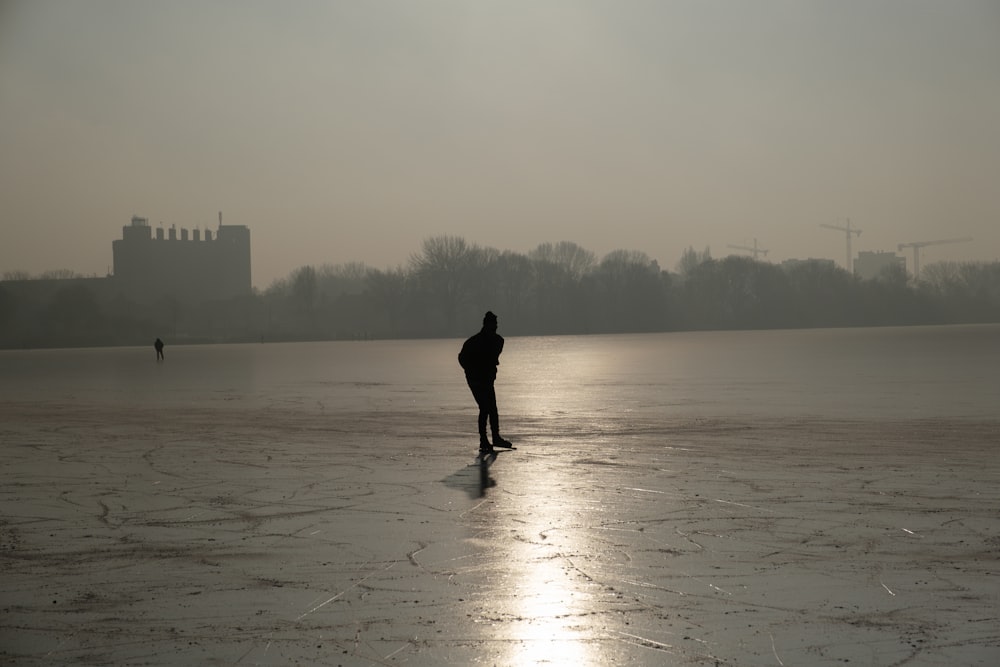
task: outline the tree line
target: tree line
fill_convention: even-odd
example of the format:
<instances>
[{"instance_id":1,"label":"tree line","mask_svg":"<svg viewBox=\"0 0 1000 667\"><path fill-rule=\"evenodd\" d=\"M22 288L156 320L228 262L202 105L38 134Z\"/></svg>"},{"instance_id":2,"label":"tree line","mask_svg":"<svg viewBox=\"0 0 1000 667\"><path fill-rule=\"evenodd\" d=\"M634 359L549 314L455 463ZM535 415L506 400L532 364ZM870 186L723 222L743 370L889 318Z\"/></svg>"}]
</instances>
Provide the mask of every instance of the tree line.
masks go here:
<instances>
[{"instance_id":1,"label":"tree line","mask_svg":"<svg viewBox=\"0 0 1000 667\"><path fill-rule=\"evenodd\" d=\"M812 260L781 266L738 255L714 259L709 250L686 249L674 271L664 270L643 251L616 250L601 258L572 242L546 243L524 254L481 246L454 235L427 238L404 266L380 270L358 263L302 267L251 296L206 303L183 303L165 294L140 303L100 286L102 279L48 280L48 290L15 290L11 282L0 284L0 347L145 344L157 335L178 342L266 341L392 338L461 337L477 329L485 310L497 312L506 335L598 334L692 330L794 328L1000 322L1000 263L941 263L925 266L919 281L910 280L903 268L888 269L875 279L862 280L829 261Z\"/></svg>"}]
</instances>

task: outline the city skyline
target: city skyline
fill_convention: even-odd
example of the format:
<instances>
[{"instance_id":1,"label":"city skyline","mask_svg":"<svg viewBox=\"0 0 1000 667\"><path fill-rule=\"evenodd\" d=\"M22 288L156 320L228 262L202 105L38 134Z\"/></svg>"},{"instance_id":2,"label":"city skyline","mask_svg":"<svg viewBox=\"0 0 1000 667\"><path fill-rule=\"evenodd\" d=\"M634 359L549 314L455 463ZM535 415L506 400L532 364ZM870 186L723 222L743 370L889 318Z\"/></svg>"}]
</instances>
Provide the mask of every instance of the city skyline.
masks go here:
<instances>
[{"instance_id":1,"label":"city skyline","mask_svg":"<svg viewBox=\"0 0 1000 667\"><path fill-rule=\"evenodd\" d=\"M1000 39L1000 8L989 2L891 1L846 6L838 2L496 3L254 3L8 2L0 7L0 93L6 116L0 131L1 271L64 269L103 276L112 264L111 243L133 214L148 217L153 226L213 229L220 209L228 222L253 229L253 286L262 289L301 266L361 262L380 269L405 264L426 238L453 234L476 244L525 253L545 242L571 241L601 256L616 249L641 250L670 271L688 246L722 256L759 244L768 261L815 258L844 262L844 234L821 226L851 224L864 232L853 239L853 251L897 251L899 244L959 238L976 241L923 247L920 265L946 260L993 261L1000 257L1000 196L993 191L1000 168Z\"/></svg>"}]
</instances>

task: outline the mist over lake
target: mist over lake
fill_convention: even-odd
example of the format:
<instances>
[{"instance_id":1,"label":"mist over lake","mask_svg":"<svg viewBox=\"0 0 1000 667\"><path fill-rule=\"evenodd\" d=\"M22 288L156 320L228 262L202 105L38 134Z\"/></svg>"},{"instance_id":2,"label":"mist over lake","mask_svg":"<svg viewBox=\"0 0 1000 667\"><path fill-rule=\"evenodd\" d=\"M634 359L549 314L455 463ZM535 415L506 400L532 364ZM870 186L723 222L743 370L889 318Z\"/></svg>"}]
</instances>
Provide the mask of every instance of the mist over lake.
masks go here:
<instances>
[{"instance_id":1,"label":"mist over lake","mask_svg":"<svg viewBox=\"0 0 1000 667\"><path fill-rule=\"evenodd\" d=\"M1000 400L1000 325L539 337L508 337L496 382L503 419L513 431L521 418L557 429L562 422L599 428L603 419L668 419L696 416L912 418L916 417L992 417ZM204 408L278 408L296 411L421 413L425 416L468 412L471 398L456 360L460 340L443 339L416 341L370 341L219 345L167 346L165 362L156 364L153 348L66 349L0 352L0 391L5 399L149 406L188 405Z\"/></svg>"}]
</instances>

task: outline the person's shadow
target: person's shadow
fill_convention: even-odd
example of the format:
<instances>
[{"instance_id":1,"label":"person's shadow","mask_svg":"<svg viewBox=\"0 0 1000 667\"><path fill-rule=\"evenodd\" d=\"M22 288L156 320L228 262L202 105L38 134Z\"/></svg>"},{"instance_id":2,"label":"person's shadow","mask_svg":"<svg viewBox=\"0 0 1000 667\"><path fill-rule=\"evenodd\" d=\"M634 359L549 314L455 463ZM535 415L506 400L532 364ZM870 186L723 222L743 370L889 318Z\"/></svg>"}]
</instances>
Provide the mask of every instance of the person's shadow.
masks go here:
<instances>
[{"instance_id":1,"label":"person's shadow","mask_svg":"<svg viewBox=\"0 0 1000 667\"><path fill-rule=\"evenodd\" d=\"M484 497L486 493L486 489L490 488L496 485L496 481L491 477L489 471L492 464L496 461L497 453L494 451L488 455L479 457L478 463L479 471L479 497Z\"/></svg>"},{"instance_id":2,"label":"person's shadow","mask_svg":"<svg viewBox=\"0 0 1000 667\"><path fill-rule=\"evenodd\" d=\"M486 457L481 458L477 457L477 461L468 466L464 466L447 477L443 481L448 487L464 489L473 498L481 498L485 496L487 489L496 486L496 480L490 475L490 468L497 458L498 453L494 452Z\"/></svg>"}]
</instances>

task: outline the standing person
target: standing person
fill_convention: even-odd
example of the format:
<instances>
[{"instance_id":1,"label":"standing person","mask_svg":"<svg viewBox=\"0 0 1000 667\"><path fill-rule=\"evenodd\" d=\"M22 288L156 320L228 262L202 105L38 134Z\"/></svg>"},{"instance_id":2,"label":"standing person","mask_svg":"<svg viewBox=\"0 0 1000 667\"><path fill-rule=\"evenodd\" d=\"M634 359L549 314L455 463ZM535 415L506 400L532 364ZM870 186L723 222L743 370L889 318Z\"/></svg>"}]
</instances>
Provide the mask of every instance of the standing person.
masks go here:
<instances>
[{"instance_id":1,"label":"standing person","mask_svg":"<svg viewBox=\"0 0 1000 667\"><path fill-rule=\"evenodd\" d=\"M481 454L491 453L494 447L511 448L512 444L500 436L499 429L498 411L494 386L499 358L504 346L504 339L496 333L498 326L496 314L488 311L484 317L481 331L466 340L458 356L459 363L464 370L469 387L479 408L478 423ZM492 446L487 437L485 428L489 420L492 434Z\"/></svg>"},{"instance_id":2,"label":"standing person","mask_svg":"<svg viewBox=\"0 0 1000 667\"><path fill-rule=\"evenodd\" d=\"M156 351L156 355L157 361L163 360L164 356L163 352L164 344L161 339L157 338L154 343L154 347Z\"/></svg>"}]
</instances>

